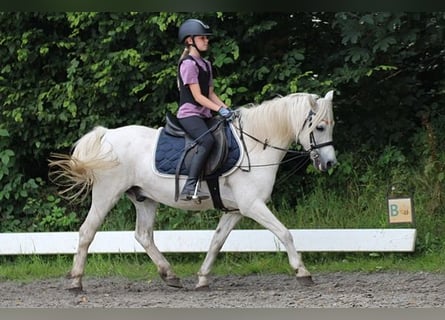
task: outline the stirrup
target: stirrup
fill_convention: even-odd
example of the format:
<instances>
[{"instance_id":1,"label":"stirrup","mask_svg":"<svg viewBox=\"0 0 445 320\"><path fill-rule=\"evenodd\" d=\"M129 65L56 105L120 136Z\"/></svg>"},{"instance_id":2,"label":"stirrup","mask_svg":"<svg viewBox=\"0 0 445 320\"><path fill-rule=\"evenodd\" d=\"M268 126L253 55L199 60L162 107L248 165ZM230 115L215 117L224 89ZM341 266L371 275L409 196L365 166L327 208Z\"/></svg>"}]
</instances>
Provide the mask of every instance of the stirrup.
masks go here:
<instances>
[{"instance_id":1,"label":"stirrup","mask_svg":"<svg viewBox=\"0 0 445 320\"><path fill-rule=\"evenodd\" d=\"M183 193L181 193L180 198L180 199L184 201L188 201L192 200L196 202L197 204L201 203L201 200L204 200L209 198L209 195L206 193L201 192L199 189L199 182L197 182L193 191L193 195L191 192Z\"/></svg>"},{"instance_id":2,"label":"stirrup","mask_svg":"<svg viewBox=\"0 0 445 320\"><path fill-rule=\"evenodd\" d=\"M181 194L179 198L179 199L184 201L188 201L192 200L199 204L202 201L200 200L205 200L209 198L209 195L204 193L200 193L200 192L196 194L185 193L187 194Z\"/></svg>"},{"instance_id":3,"label":"stirrup","mask_svg":"<svg viewBox=\"0 0 445 320\"><path fill-rule=\"evenodd\" d=\"M197 204L201 203L201 200L204 200L209 198L210 197L206 194L202 192L198 189L200 181L199 183L199 180L196 184L195 188L194 193L192 196L192 200L194 200Z\"/></svg>"}]
</instances>

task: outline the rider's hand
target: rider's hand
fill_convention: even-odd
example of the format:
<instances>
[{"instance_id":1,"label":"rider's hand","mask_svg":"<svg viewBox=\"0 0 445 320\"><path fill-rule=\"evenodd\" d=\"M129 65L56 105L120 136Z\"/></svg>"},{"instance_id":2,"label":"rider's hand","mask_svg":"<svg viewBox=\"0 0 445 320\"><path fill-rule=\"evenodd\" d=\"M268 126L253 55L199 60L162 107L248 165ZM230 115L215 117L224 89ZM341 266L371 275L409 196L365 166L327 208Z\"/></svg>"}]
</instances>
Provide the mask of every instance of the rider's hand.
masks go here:
<instances>
[{"instance_id":1,"label":"rider's hand","mask_svg":"<svg viewBox=\"0 0 445 320\"><path fill-rule=\"evenodd\" d=\"M226 119L231 119L233 115L233 111L229 108L228 107L226 108L222 106L221 106L219 110L218 109L218 113Z\"/></svg>"}]
</instances>

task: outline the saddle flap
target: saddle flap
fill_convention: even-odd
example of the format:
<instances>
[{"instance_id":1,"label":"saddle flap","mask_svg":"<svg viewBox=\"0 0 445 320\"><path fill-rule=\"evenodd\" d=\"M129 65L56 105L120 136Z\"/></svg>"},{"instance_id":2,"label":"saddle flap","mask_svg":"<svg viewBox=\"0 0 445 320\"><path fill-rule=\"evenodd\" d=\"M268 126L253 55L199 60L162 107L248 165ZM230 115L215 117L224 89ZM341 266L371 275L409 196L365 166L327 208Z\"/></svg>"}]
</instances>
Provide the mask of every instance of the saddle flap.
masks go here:
<instances>
[{"instance_id":1,"label":"saddle flap","mask_svg":"<svg viewBox=\"0 0 445 320\"><path fill-rule=\"evenodd\" d=\"M212 174L217 171L226 160L228 152L228 146L226 132L226 121L218 116L209 119L208 124L209 128L213 128L212 133L215 139L215 144L213 149L206 163L204 175L207 176Z\"/></svg>"}]
</instances>

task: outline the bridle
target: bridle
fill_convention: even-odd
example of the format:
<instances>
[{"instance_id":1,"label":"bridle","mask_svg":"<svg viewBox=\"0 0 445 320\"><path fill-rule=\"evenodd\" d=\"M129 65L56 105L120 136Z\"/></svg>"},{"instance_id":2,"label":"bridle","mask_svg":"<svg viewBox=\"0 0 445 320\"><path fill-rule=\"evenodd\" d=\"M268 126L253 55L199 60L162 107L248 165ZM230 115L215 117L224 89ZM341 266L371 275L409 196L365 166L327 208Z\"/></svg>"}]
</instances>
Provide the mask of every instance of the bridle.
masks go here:
<instances>
[{"instance_id":1,"label":"bridle","mask_svg":"<svg viewBox=\"0 0 445 320\"><path fill-rule=\"evenodd\" d=\"M288 162L300 157L304 157L309 156L313 161L319 157L319 154L317 150L327 146L333 145L333 140L323 143L317 144L313 131L315 130L313 128L309 134L310 144L310 148L307 150L300 151L283 148L272 145L270 145L266 139L262 141L255 137L249 134L243 130L242 125L241 116L239 112L235 112L235 118L238 118L239 127L233 126L240 131L240 139L243 145L244 150L246 154L248 163L247 170L244 166L240 166L240 170L249 172L252 167L261 167L277 165ZM263 145L263 150L267 148L267 147L282 151L291 154L296 155L286 161L281 161L277 163L266 164L262 165L252 165L250 161L250 157L244 139L244 135L248 136L251 139ZM312 128L312 118L316 113L312 110L310 110L309 113L304 122L302 128L304 128L307 123L309 123L308 128Z\"/></svg>"},{"instance_id":2,"label":"bridle","mask_svg":"<svg viewBox=\"0 0 445 320\"><path fill-rule=\"evenodd\" d=\"M306 151L308 151L311 159L314 160L318 159L319 155L318 151L316 150L327 146L333 145L333 141L332 140L324 143L318 144L317 143L314 136L314 130L313 128L309 134L310 145L310 149ZM312 118L316 113L312 110L310 110L308 115L303 124L303 129L307 122L308 124L309 122L308 128L312 128ZM323 121L327 121L329 120L325 120Z\"/></svg>"}]
</instances>

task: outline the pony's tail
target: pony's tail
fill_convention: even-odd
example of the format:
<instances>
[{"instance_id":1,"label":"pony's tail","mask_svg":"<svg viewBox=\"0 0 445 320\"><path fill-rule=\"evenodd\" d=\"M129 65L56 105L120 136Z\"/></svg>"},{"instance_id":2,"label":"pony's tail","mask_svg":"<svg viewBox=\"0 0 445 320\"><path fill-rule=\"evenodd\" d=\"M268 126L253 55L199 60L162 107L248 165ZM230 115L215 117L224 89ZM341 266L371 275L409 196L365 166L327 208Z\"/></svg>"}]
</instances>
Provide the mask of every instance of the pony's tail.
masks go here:
<instances>
[{"instance_id":1,"label":"pony's tail","mask_svg":"<svg viewBox=\"0 0 445 320\"><path fill-rule=\"evenodd\" d=\"M118 165L118 161L112 156L112 151L110 147L106 151L101 142L101 138L105 135L107 128L98 126L78 140L74 145L74 149L71 155L56 153L52 153L49 162L49 179L60 188L59 195L68 200L73 201L83 194L82 200L89 194L95 181L95 172L98 170L108 169Z\"/></svg>"}]
</instances>

